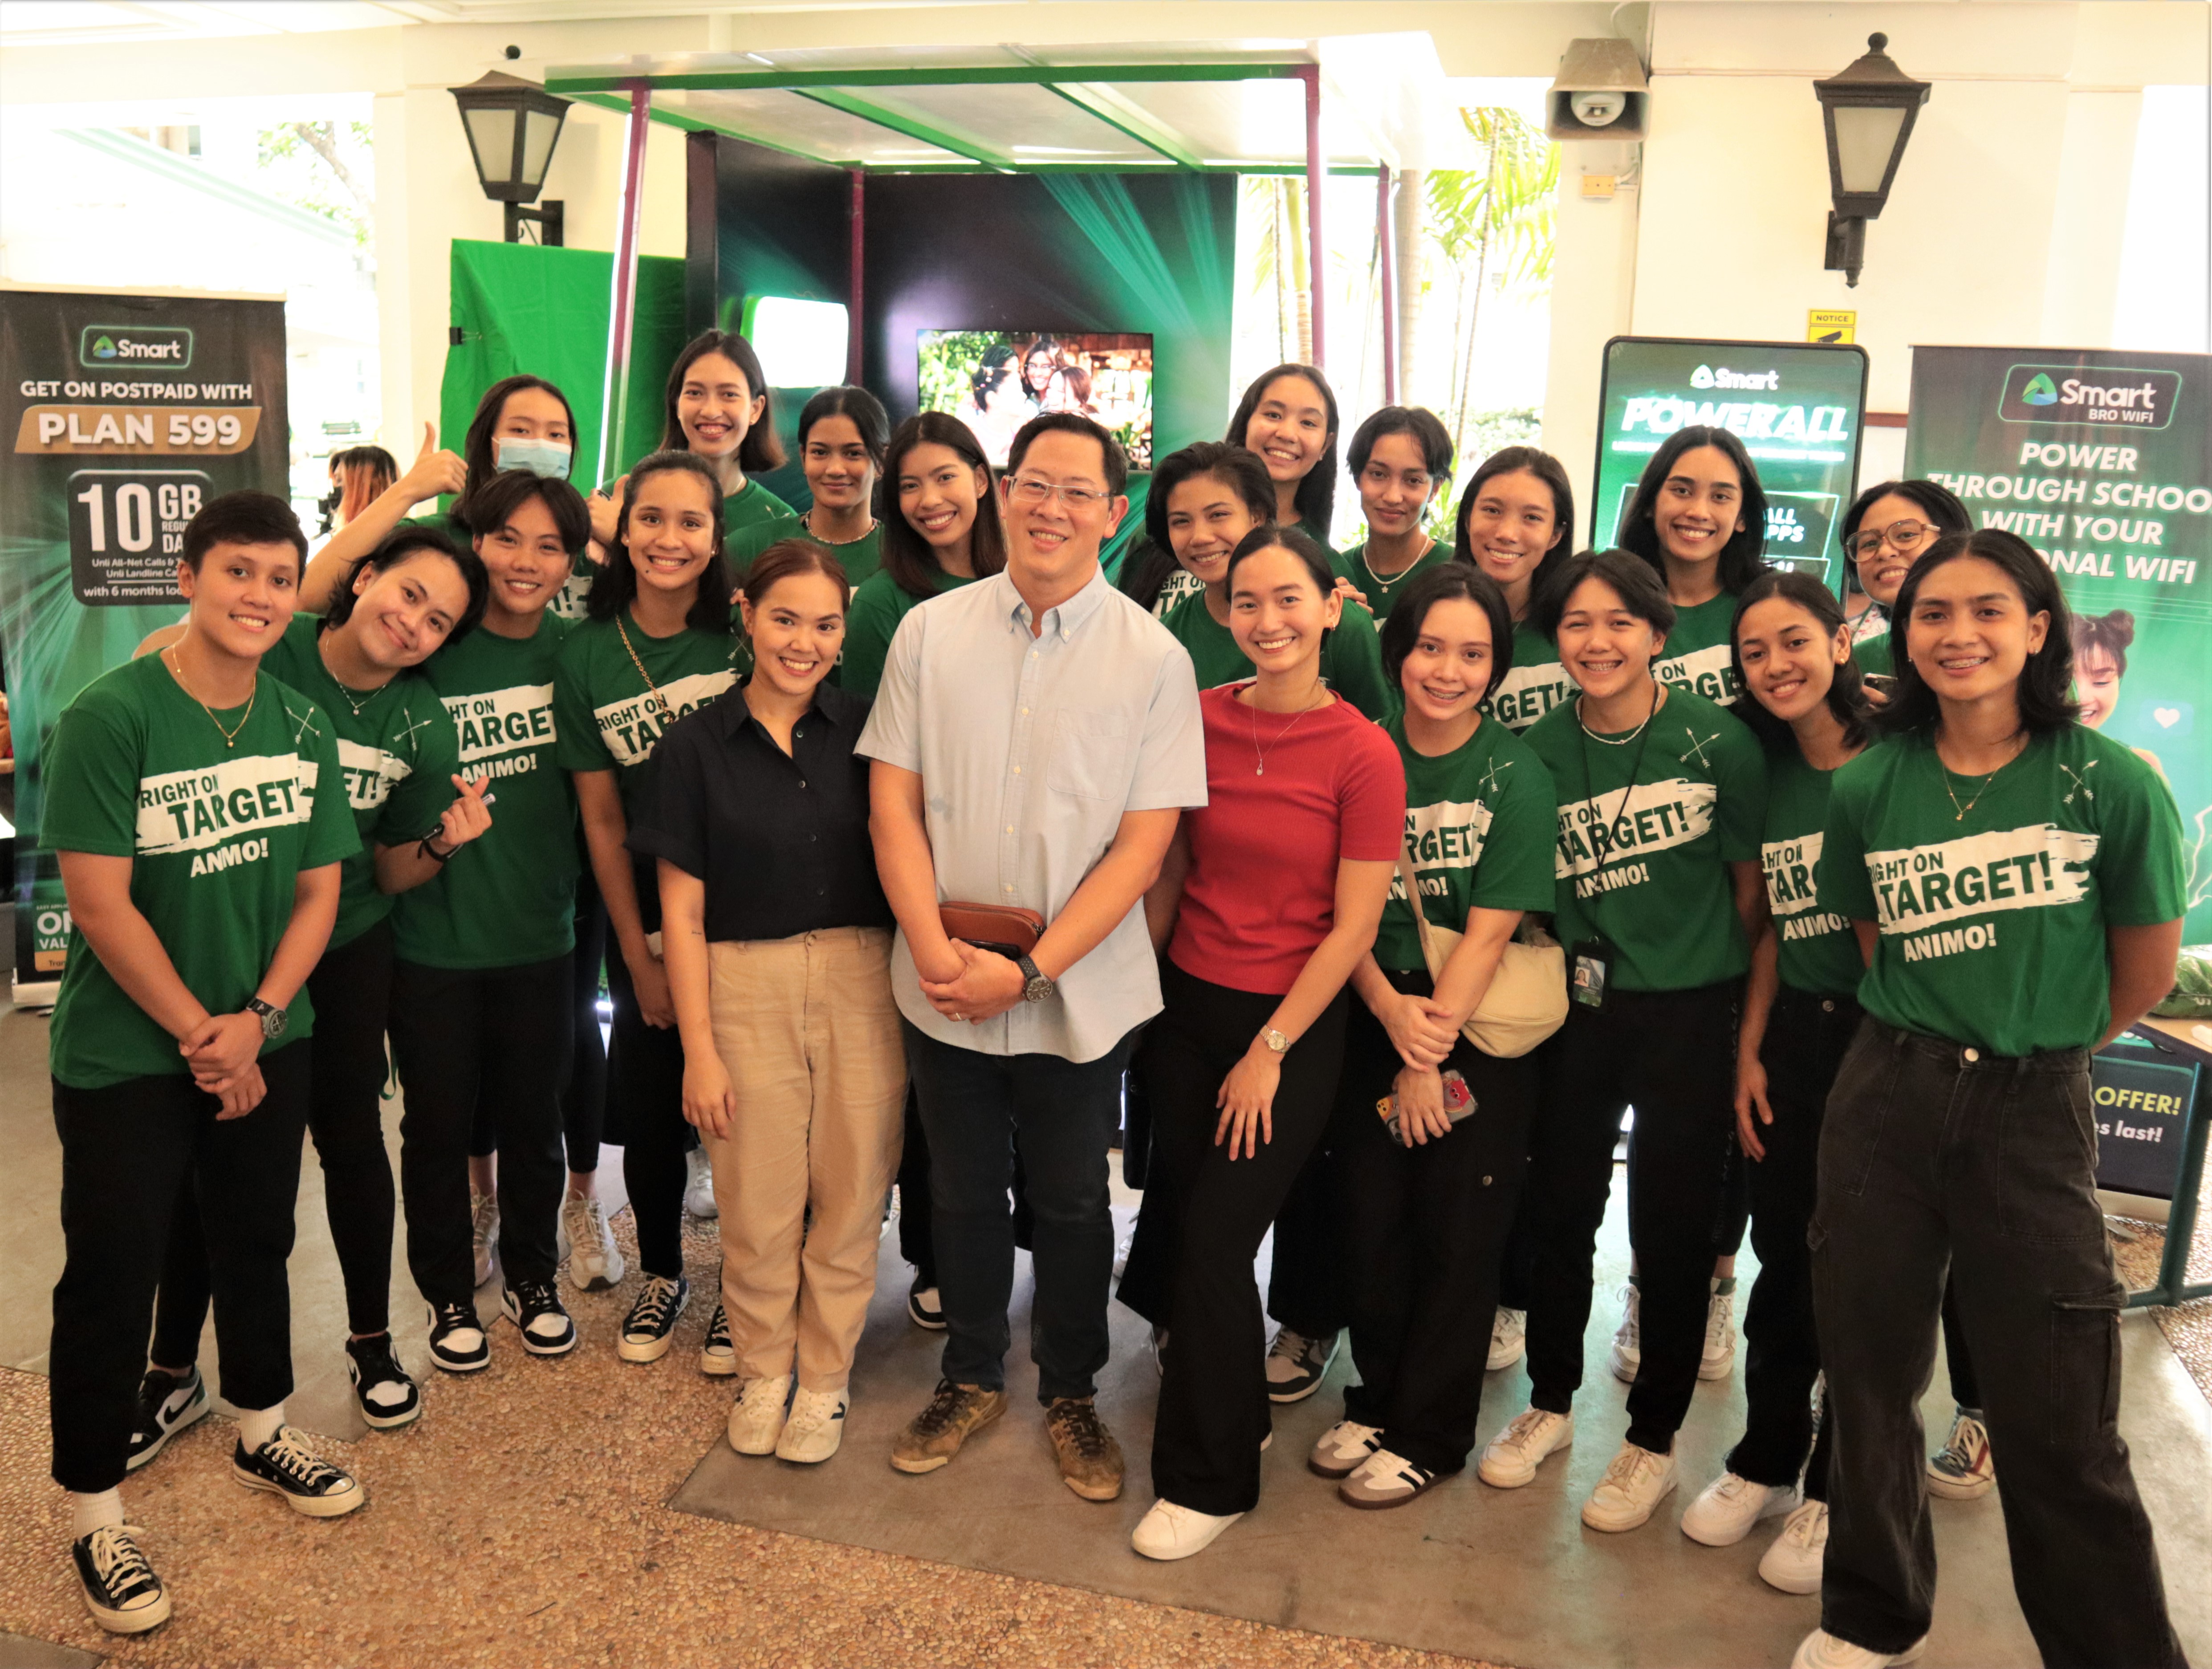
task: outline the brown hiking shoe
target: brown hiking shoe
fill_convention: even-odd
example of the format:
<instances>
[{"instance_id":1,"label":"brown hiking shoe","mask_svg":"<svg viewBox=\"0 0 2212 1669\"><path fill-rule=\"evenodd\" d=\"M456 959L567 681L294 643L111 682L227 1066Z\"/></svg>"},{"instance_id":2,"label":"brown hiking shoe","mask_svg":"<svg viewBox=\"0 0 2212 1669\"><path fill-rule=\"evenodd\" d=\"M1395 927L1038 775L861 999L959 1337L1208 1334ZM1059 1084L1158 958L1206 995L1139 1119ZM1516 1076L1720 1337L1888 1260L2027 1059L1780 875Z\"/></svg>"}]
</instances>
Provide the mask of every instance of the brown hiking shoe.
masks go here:
<instances>
[{"instance_id":1,"label":"brown hiking shoe","mask_svg":"<svg viewBox=\"0 0 2212 1669\"><path fill-rule=\"evenodd\" d=\"M945 1381L939 1384L930 1404L908 1424L895 1441L891 1454L891 1465L904 1473L922 1474L945 1467L971 1434L999 1418L1006 1410L1008 1398L1003 1390L993 1391Z\"/></svg>"},{"instance_id":2,"label":"brown hiking shoe","mask_svg":"<svg viewBox=\"0 0 2212 1669\"><path fill-rule=\"evenodd\" d=\"M1097 1416L1093 1398L1063 1398L1052 1400L1046 1415L1047 1431L1054 1449L1063 1482L1079 1495L1089 1501L1107 1501L1117 1498L1122 1489L1125 1462L1118 1442Z\"/></svg>"}]
</instances>

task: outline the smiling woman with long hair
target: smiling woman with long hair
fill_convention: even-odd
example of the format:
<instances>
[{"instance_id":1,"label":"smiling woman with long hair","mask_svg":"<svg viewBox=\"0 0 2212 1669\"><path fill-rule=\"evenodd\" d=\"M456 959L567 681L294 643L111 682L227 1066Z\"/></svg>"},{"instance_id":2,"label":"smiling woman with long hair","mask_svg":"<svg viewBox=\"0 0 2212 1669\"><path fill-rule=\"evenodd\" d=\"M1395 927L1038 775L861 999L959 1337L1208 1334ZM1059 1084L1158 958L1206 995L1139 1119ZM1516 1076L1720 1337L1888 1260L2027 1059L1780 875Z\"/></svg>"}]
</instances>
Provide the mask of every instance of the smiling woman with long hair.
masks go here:
<instances>
[{"instance_id":1,"label":"smiling woman with long hair","mask_svg":"<svg viewBox=\"0 0 2212 1669\"><path fill-rule=\"evenodd\" d=\"M1620 525L1619 545L1643 560L1662 582L1676 616L1663 658L1654 670L1661 682L1681 685L1723 707L1739 699L1728 634L1738 597L1765 567L1766 499L1755 468L1741 440L1723 427L1689 426L1668 437L1647 465Z\"/></svg>"}]
</instances>

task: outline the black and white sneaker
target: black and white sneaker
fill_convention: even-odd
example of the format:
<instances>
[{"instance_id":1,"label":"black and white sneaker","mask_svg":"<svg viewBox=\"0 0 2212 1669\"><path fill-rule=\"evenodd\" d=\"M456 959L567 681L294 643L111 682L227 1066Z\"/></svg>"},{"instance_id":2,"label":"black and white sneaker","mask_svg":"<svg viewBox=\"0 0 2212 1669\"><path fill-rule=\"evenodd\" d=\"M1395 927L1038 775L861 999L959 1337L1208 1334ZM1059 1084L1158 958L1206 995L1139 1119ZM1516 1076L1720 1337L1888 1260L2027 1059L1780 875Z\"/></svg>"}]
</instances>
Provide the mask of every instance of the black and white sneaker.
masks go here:
<instances>
[{"instance_id":1,"label":"black and white sneaker","mask_svg":"<svg viewBox=\"0 0 2212 1669\"><path fill-rule=\"evenodd\" d=\"M115 1634L137 1634L153 1629L169 1619L172 1604L157 1575L132 1538L138 1532L132 1526L106 1526L72 1543L72 1559L87 1607L100 1628Z\"/></svg>"},{"instance_id":2,"label":"black and white sneaker","mask_svg":"<svg viewBox=\"0 0 2212 1669\"><path fill-rule=\"evenodd\" d=\"M428 1347L434 1364L443 1372L458 1374L481 1371L489 1361L489 1339L472 1303L426 1304L429 1323Z\"/></svg>"},{"instance_id":3,"label":"black and white sneaker","mask_svg":"<svg viewBox=\"0 0 2212 1669\"><path fill-rule=\"evenodd\" d=\"M737 1370L737 1359L724 1305L718 1303L714 1310L702 1347L699 1360L699 1370L702 1374L716 1377L735 1376Z\"/></svg>"},{"instance_id":4,"label":"black and white sneaker","mask_svg":"<svg viewBox=\"0 0 2212 1669\"><path fill-rule=\"evenodd\" d=\"M916 1325L927 1331L945 1331L946 1327L939 1290L934 1283L924 1284L926 1277L918 1274L910 1289L907 1307L910 1319Z\"/></svg>"},{"instance_id":5,"label":"black and white sneaker","mask_svg":"<svg viewBox=\"0 0 2212 1669\"><path fill-rule=\"evenodd\" d=\"M623 1324L617 1343L618 1355L624 1361L646 1364L659 1360L666 1354L672 1343L673 1327L689 1303L689 1280L648 1275Z\"/></svg>"},{"instance_id":6,"label":"black and white sneaker","mask_svg":"<svg viewBox=\"0 0 2212 1669\"><path fill-rule=\"evenodd\" d=\"M526 1281L503 1285L501 1299L501 1313L516 1325L526 1352L544 1355L564 1354L574 1349L579 1337L552 1281Z\"/></svg>"},{"instance_id":7,"label":"black and white sneaker","mask_svg":"<svg viewBox=\"0 0 2212 1669\"><path fill-rule=\"evenodd\" d=\"M1299 1401L1318 1391L1336 1355L1342 1338L1341 1330L1316 1337L1306 1336L1286 1325L1281 1328L1270 1346L1264 1365L1267 1396L1273 1403L1285 1404Z\"/></svg>"},{"instance_id":8,"label":"black and white sneaker","mask_svg":"<svg viewBox=\"0 0 2212 1669\"><path fill-rule=\"evenodd\" d=\"M366 1491L355 1477L313 1455L306 1447L304 1435L288 1424L279 1427L276 1436L249 1453L241 1441L234 1447L232 1466L234 1479L246 1488L279 1495L294 1510L308 1516L328 1519L349 1513L367 1503Z\"/></svg>"},{"instance_id":9,"label":"black and white sneaker","mask_svg":"<svg viewBox=\"0 0 2212 1669\"><path fill-rule=\"evenodd\" d=\"M182 1379L157 1368L149 1370L143 1379L138 1395L137 1416L126 1461L126 1471L136 1471L155 1458L171 1438L206 1416L211 1405L204 1380L196 1365Z\"/></svg>"},{"instance_id":10,"label":"black and white sneaker","mask_svg":"<svg viewBox=\"0 0 2212 1669\"><path fill-rule=\"evenodd\" d=\"M364 1419L373 1428L387 1429L410 1423L421 1416L420 1389L398 1361L391 1336L388 1332L369 1338L348 1340L345 1347L349 1380Z\"/></svg>"}]
</instances>

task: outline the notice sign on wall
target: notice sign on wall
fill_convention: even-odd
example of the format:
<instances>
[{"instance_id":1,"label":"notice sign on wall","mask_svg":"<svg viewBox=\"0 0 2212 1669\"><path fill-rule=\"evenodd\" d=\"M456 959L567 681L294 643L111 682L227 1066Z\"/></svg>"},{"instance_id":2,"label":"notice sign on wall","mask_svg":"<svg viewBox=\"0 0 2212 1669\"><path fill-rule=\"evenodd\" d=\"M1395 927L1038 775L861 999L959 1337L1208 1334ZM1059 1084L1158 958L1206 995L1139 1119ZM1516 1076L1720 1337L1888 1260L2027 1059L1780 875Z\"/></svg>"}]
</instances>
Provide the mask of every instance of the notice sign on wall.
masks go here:
<instances>
[{"instance_id":1,"label":"notice sign on wall","mask_svg":"<svg viewBox=\"0 0 2212 1669\"><path fill-rule=\"evenodd\" d=\"M2075 614L2075 688L2084 722L2126 742L2167 777L2181 812L2189 861L2187 941L2212 940L2212 748L2195 728L2199 716L2212 728L2212 662L2204 651L2212 624L2212 356L1990 348L1915 348L1905 471L1941 481L1960 497L1978 526L2010 529L2035 548L2057 573Z\"/></svg>"},{"instance_id":2,"label":"notice sign on wall","mask_svg":"<svg viewBox=\"0 0 2212 1669\"><path fill-rule=\"evenodd\" d=\"M1758 472L1768 503L1765 554L1769 562L1835 580L1832 529L1855 489L1867 362L1859 347L1620 337L1608 342L1605 353L1591 543L1599 549L1616 544L1620 521L1650 458L1669 436L1691 424L1723 428L1741 440Z\"/></svg>"}]
</instances>

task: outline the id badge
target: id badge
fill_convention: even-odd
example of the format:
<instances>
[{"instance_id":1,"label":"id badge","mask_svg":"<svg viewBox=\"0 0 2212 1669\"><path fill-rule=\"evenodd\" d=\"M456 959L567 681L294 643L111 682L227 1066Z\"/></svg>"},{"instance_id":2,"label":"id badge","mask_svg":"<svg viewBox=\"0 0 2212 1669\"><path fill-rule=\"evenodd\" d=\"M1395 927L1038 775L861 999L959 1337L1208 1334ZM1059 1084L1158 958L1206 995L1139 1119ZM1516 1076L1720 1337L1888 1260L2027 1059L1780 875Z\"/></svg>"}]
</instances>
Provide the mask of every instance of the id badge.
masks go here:
<instances>
[{"instance_id":1,"label":"id badge","mask_svg":"<svg viewBox=\"0 0 2212 1669\"><path fill-rule=\"evenodd\" d=\"M1610 947L1603 941L1593 939L1577 943L1570 953L1570 994L1575 1002L1595 1010L1603 1008L1609 975Z\"/></svg>"}]
</instances>

